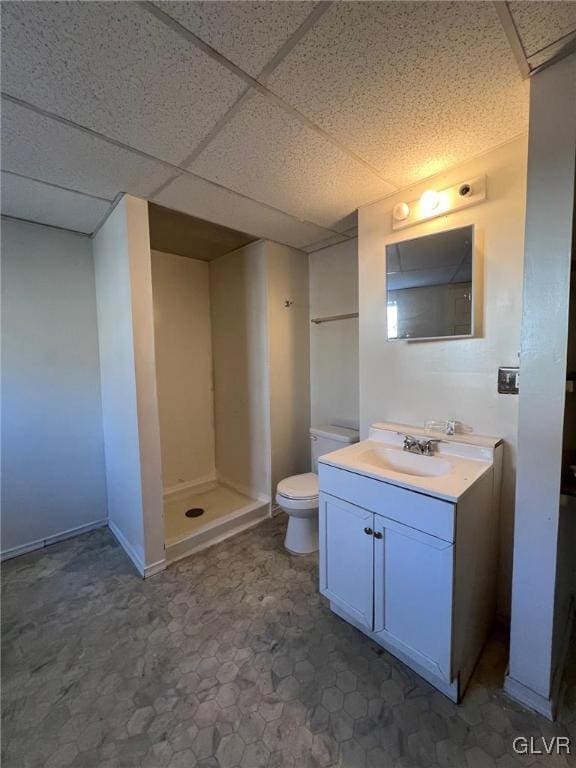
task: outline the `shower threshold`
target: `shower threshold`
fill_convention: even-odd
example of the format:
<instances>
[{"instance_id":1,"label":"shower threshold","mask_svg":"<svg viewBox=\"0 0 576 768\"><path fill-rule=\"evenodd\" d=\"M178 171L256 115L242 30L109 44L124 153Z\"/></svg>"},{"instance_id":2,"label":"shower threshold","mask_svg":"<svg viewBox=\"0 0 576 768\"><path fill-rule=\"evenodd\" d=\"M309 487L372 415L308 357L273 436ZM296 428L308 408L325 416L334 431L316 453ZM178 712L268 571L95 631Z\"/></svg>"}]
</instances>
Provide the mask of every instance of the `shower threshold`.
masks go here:
<instances>
[{"instance_id":1,"label":"shower threshold","mask_svg":"<svg viewBox=\"0 0 576 768\"><path fill-rule=\"evenodd\" d=\"M252 526L269 516L270 503L254 499L223 483L214 482L203 486L201 491L197 489L169 494L164 501L164 510L166 543L166 559L169 564L196 552L211 546Z\"/></svg>"}]
</instances>

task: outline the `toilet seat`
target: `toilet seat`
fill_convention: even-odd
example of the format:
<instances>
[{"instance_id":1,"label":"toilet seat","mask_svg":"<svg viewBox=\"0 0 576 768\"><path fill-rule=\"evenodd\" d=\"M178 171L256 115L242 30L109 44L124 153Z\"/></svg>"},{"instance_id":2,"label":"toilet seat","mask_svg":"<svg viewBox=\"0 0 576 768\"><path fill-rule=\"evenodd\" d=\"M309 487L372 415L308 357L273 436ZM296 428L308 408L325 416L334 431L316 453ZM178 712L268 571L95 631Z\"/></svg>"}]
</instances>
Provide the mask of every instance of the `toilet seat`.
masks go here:
<instances>
[{"instance_id":1,"label":"toilet seat","mask_svg":"<svg viewBox=\"0 0 576 768\"><path fill-rule=\"evenodd\" d=\"M277 495L281 496L285 499L296 501L306 501L309 503L312 499L318 500L319 491L318 476L311 472L288 477L279 482L277 488Z\"/></svg>"}]
</instances>

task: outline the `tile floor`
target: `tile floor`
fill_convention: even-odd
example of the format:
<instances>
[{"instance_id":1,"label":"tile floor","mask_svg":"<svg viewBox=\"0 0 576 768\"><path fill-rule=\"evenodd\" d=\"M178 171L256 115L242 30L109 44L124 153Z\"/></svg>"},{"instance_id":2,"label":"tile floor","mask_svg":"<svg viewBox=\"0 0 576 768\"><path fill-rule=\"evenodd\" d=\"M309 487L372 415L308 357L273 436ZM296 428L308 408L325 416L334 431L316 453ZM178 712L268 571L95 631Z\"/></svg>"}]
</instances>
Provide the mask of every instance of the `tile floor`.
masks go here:
<instances>
[{"instance_id":1,"label":"tile floor","mask_svg":"<svg viewBox=\"0 0 576 768\"><path fill-rule=\"evenodd\" d=\"M291 558L281 548L285 522L281 516L186 560L145 582L140 580L106 528L11 561L3 565L3 746L5 768L118 768L138 765L144 768L323 767L384 768L418 766L469 768L576 765L574 757L519 758L512 755L513 736L571 735L576 748L576 665L571 664L569 689L561 721L554 725L510 702L500 691L506 652L502 638L495 636L485 651L463 703L459 708L332 613L317 592L316 558Z\"/></svg>"}]
</instances>

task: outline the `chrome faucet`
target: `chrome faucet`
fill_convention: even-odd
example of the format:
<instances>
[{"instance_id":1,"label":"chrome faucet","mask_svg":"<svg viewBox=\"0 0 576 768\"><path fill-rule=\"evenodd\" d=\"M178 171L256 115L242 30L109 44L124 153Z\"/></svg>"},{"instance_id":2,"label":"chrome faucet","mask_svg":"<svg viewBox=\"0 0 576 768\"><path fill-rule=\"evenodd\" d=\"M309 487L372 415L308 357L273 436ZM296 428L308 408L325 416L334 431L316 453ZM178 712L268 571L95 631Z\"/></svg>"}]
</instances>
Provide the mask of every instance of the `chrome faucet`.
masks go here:
<instances>
[{"instance_id":1,"label":"chrome faucet","mask_svg":"<svg viewBox=\"0 0 576 768\"><path fill-rule=\"evenodd\" d=\"M425 456L431 456L434 452L436 445L441 441L437 439L419 439L410 435L404 435L403 450L409 452Z\"/></svg>"}]
</instances>

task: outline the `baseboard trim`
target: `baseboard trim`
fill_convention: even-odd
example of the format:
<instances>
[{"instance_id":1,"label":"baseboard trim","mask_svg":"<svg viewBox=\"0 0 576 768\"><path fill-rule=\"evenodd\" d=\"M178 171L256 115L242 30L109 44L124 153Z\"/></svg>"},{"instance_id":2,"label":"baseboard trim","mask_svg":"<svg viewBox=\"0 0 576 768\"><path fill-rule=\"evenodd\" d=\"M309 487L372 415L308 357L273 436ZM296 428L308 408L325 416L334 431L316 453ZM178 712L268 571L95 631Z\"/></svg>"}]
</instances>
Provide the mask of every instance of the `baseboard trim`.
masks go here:
<instances>
[{"instance_id":1,"label":"baseboard trim","mask_svg":"<svg viewBox=\"0 0 576 768\"><path fill-rule=\"evenodd\" d=\"M534 691L507 674L504 683L504 691L508 696L527 708L535 711L550 720L554 720L554 712L552 698L549 699Z\"/></svg>"},{"instance_id":2,"label":"baseboard trim","mask_svg":"<svg viewBox=\"0 0 576 768\"><path fill-rule=\"evenodd\" d=\"M196 479L166 487L163 491L163 496L165 499L169 497L194 490L202 486L214 483L216 482L216 475L214 471L202 478Z\"/></svg>"},{"instance_id":3,"label":"baseboard trim","mask_svg":"<svg viewBox=\"0 0 576 768\"><path fill-rule=\"evenodd\" d=\"M151 577L165 570L168 563L165 558L145 567L144 572L144 579Z\"/></svg>"},{"instance_id":4,"label":"baseboard trim","mask_svg":"<svg viewBox=\"0 0 576 768\"><path fill-rule=\"evenodd\" d=\"M137 551L128 541L116 524L111 521L108 521L108 525L110 530L137 570L140 575L145 579L145 567L143 559Z\"/></svg>"},{"instance_id":5,"label":"baseboard trim","mask_svg":"<svg viewBox=\"0 0 576 768\"><path fill-rule=\"evenodd\" d=\"M9 548L0 552L0 561L5 561L43 548L80 535L99 528L105 527L108 523L108 519L102 519L66 530L62 532L15 547Z\"/></svg>"},{"instance_id":6,"label":"baseboard trim","mask_svg":"<svg viewBox=\"0 0 576 768\"><path fill-rule=\"evenodd\" d=\"M561 650L552 680L550 697L547 698L524 685L507 673L504 682L504 691L508 696L524 706L537 712L552 721L556 719L563 693L563 676L574 625L574 606L572 602L567 618L563 634Z\"/></svg>"}]
</instances>

